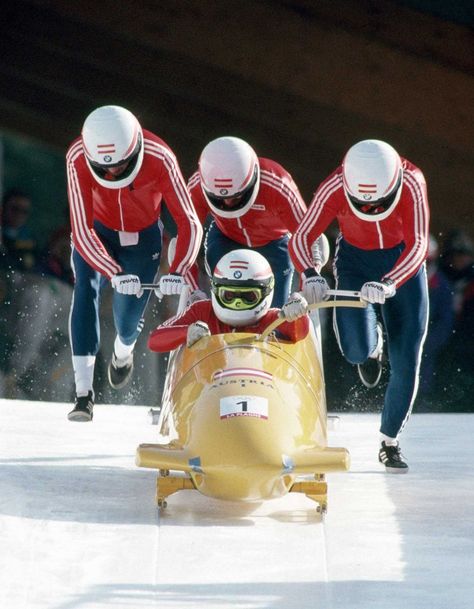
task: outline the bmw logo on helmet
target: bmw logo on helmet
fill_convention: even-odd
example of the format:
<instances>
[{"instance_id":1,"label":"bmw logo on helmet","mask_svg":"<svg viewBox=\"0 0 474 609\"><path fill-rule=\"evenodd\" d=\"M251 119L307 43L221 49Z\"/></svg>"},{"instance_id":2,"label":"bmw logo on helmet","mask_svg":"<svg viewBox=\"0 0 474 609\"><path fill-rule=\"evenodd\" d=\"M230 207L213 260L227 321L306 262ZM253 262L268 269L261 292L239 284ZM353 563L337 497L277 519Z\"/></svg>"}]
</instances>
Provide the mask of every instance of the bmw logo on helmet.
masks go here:
<instances>
[{"instance_id":1,"label":"bmw logo on helmet","mask_svg":"<svg viewBox=\"0 0 474 609\"><path fill-rule=\"evenodd\" d=\"M233 275L235 279L239 279L243 276L242 275L241 271L235 271Z\"/></svg>"},{"instance_id":2,"label":"bmw logo on helmet","mask_svg":"<svg viewBox=\"0 0 474 609\"><path fill-rule=\"evenodd\" d=\"M221 191L219 191L221 195L226 195L228 194L228 190L223 188L221 189L219 190Z\"/></svg>"},{"instance_id":3,"label":"bmw logo on helmet","mask_svg":"<svg viewBox=\"0 0 474 609\"><path fill-rule=\"evenodd\" d=\"M112 157L110 155L106 155L105 157L104 155L104 162L107 162L108 163L112 161Z\"/></svg>"}]
</instances>

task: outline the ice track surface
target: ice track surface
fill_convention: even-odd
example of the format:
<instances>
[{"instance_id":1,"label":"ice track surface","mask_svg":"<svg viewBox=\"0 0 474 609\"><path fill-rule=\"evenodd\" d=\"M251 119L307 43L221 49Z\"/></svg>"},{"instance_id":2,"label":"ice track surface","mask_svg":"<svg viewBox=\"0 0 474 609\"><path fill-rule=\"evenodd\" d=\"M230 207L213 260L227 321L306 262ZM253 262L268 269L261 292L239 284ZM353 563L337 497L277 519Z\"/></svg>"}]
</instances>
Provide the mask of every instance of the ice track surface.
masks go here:
<instances>
[{"instance_id":1,"label":"ice track surface","mask_svg":"<svg viewBox=\"0 0 474 609\"><path fill-rule=\"evenodd\" d=\"M378 418L376 414L342 414L338 429L329 432L329 445L347 446L353 458L350 473L329 475L329 511L322 525L312 501L296 494L255 506L219 502L187 490L169 498L167 510L159 516L154 501L156 472L135 468L134 455L138 443L155 441L156 428L149 424L146 407L96 405L93 424L68 423L65 416L71 405L0 400L0 608L5 609L338 609L471 609L474 605L474 476L470 452L474 430L474 415L413 414L403 437L402 447L412 469L407 476L387 476L376 461Z\"/></svg>"}]
</instances>

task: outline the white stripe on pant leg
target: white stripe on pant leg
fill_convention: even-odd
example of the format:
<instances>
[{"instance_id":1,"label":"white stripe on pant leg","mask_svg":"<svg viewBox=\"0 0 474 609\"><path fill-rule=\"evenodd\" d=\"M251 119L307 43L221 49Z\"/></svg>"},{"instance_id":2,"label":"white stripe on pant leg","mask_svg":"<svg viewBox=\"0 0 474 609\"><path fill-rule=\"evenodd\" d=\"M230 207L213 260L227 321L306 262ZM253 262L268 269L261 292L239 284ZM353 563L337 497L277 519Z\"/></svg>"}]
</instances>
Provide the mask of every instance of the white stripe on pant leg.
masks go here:
<instances>
[{"instance_id":1,"label":"white stripe on pant leg","mask_svg":"<svg viewBox=\"0 0 474 609\"><path fill-rule=\"evenodd\" d=\"M426 313L426 318L424 332L420 344L417 356L417 361L415 371L415 381L412 396L410 401L410 405L407 413L402 423L399 431L397 435L401 433L407 423L413 407L415 399L417 395L419 383L419 374L423 349L428 330L429 320L429 305L428 290L427 275L424 271L424 277L426 293L427 296L426 301L427 308ZM422 268L426 269L426 263L424 263Z\"/></svg>"},{"instance_id":2,"label":"white stripe on pant leg","mask_svg":"<svg viewBox=\"0 0 474 609\"><path fill-rule=\"evenodd\" d=\"M93 381L96 356L92 355L88 355L84 356L73 356L72 358L77 396L86 396L88 392L93 390Z\"/></svg>"}]
</instances>

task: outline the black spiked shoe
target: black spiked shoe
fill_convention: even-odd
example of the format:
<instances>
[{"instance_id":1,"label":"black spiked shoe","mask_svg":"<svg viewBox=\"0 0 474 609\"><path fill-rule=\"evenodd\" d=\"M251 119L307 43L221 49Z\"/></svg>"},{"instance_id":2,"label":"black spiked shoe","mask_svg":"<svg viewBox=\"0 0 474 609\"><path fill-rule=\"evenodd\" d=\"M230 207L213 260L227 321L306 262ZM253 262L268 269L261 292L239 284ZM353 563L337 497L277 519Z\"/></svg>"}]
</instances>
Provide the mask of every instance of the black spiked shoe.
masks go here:
<instances>
[{"instance_id":1,"label":"black spiked shoe","mask_svg":"<svg viewBox=\"0 0 474 609\"><path fill-rule=\"evenodd\" d=\"M398 444L394 446L390 445L386 445L385 441L382 441L380 450L379 451L379 462L383 464L388 473L407 473L409 468L407 463L405 462Z\"/></svg>"},{"instance_id":2,"label":"black spiked shoe","mask_svg":"<svg viewBox=\"0 0 474 609\"><path fill-rule=\"evenodd\" d=\"M111 361L108 368L108 379L111 386L115 389L119 389L125 386L129 381L133 372L133 352L126 361L119 360L113 352Z\"/></svg>"},{"instance_id":3,"label":"black spiked shoe","mask_svg":"<svg viewBox=\"0 0 474 609\"><path fill-rule=\"evenodd\" d=\"M93 394L90 390L86 396L81 396L76 398L76 402L74 408L69 412L67 416L69 421L78 422L88 422L92 421L93 415L93 407L94 405Z\"/></svg>"}]
</instances>

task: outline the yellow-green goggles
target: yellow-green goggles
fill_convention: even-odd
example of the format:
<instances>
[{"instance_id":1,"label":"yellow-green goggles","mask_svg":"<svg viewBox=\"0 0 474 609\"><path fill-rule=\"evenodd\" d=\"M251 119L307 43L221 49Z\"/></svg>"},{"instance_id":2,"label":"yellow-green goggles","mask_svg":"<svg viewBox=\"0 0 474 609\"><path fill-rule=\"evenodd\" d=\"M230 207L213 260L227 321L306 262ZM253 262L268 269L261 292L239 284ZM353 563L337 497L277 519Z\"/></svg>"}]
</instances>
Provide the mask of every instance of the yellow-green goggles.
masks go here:
<instances>
[{"instance_id":1,"label":"yellow-green goggles","mask_svg":"<svg viewBox=\"0 0 474 609\"><path fill-rule=\"evenodd\" d=\"M244 288L228 286L220 286L215 289L215 294L220 304L226 308L236 310L244 310L251 309L258 305L264 298L264 289L260 287L252 287Z\"/></svg>"}]
</instances>

